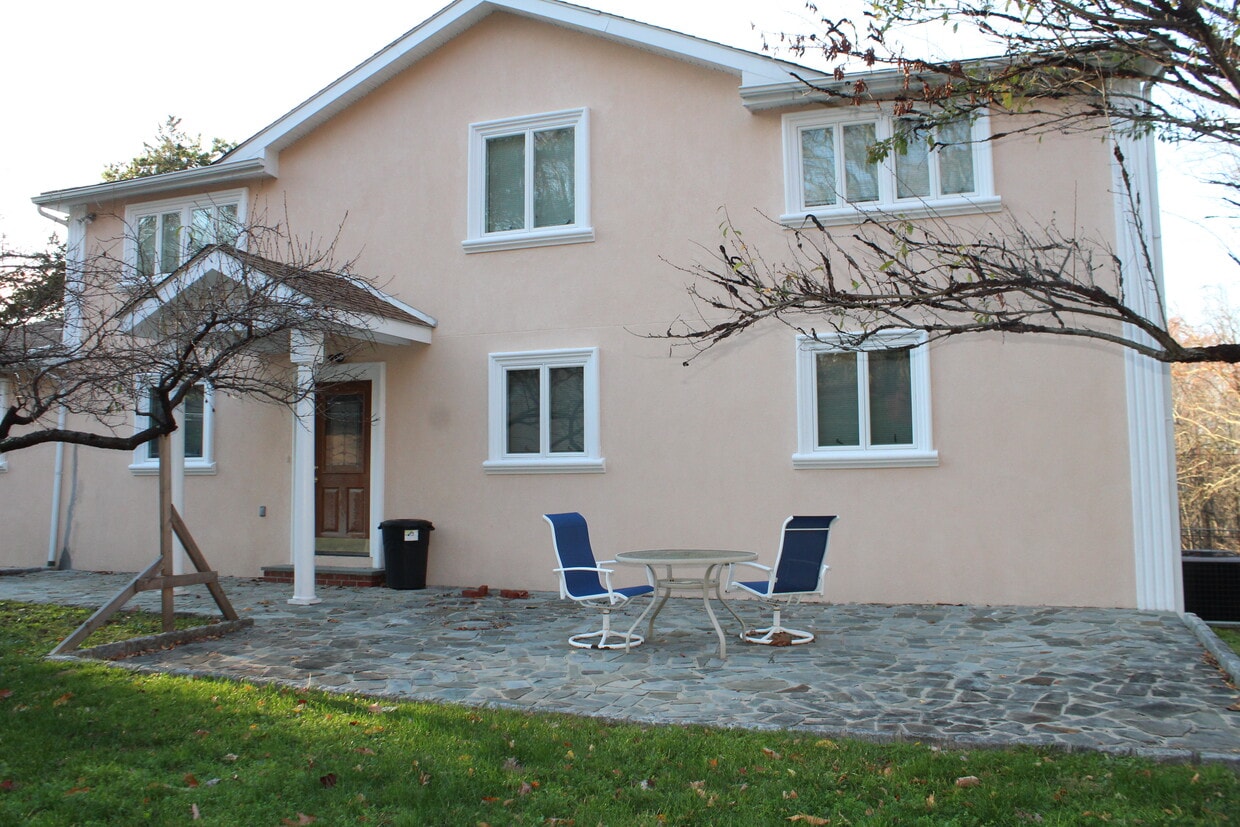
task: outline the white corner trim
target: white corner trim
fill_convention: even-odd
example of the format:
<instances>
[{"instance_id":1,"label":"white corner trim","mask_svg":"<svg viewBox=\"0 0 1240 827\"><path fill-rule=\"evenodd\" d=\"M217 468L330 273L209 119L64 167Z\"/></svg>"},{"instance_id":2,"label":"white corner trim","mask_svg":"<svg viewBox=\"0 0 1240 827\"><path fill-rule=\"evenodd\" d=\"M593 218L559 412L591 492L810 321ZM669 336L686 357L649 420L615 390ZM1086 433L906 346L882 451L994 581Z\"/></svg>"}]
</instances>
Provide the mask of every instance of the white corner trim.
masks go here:
<instances>
[{"instance_id":1,"label":"white corner trim","mask_svg":"<svg viewBox=\"0 0 1240 827\"><path fill-rule=\"evenodd\" d=\"M1129 441L1134 568L1137 609L1184 612L1180 555L1180 531L1169 366L1126 348L1124 358ZM1110 138L1128 161L1125 171L1112 154L1112 182L1118 253L1125 266L1124 294L1131 308L1152 319L1163 315L1161 258L1157 184L1153 138L1133 139L1121 130L1113 131ZM1125 172L1140 201L1135 215L1122 178ZM1152 253L1154 272L1145 267L1141 241ZM1145 335L1125 324L1125 335L1137 339Z\"/></svg>"}]
</instances>

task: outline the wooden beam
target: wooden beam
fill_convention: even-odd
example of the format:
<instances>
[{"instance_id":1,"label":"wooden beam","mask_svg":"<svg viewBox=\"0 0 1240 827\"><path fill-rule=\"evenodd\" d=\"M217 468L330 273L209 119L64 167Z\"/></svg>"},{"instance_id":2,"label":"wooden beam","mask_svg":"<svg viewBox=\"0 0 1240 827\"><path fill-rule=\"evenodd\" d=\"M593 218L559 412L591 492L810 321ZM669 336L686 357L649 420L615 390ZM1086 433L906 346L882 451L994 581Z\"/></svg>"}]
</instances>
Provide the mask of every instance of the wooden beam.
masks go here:
<instances>
[{"instance_id":1,"label":"wooden beam","mask_svg":"<svg viewBox=\"0 0 1240 827\"><path fill-rule=\"evenodd\" d=\"M136 583L136 592L151 591L159 589L212 583L217 582L218 578L217 572L208 572L186 573L169 576L153 576Z\"/></svg>"},{"instance_id":2,"label":"wooden beam","mask_svg":"<svg viewBox=\"0 0 1240 827\"><path fill-rule=\"evenodd\" d=\"M149 578L162 567L163 560L161 556L136 576L108 603L97 611L72 633L59 643L50 654L57 655L74 650L93 632L103 625L116 612L138 593L137 584Z\"/></svg>"},{"instance_id":3,"label":"wooden beam","mask_svg":"<svg viewBox=\"0 0 1240 827\"><path fill-rule=\"evenodd\" d=\"M171 527L180 541L187 555L199 572L213 572L185 523L175 508L170 505L170 521ZM217 578L206 584L218 607L227 620L240 620L239 616L228 599Z\"/></svg>"}]
</instances>

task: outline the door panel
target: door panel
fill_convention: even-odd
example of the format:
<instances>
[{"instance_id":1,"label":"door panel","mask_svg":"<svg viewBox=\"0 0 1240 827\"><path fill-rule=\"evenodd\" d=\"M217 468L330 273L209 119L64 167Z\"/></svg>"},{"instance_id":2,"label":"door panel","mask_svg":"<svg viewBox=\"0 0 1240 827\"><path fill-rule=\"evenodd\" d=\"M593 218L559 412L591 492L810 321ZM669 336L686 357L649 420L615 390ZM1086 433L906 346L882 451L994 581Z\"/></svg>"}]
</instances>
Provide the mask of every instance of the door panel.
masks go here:
<instances>
[{"instance_id":1,"label":"door panel","mask_svg":"<svg viewBox=\"0 0 1240 827\"><path fill-rule=\"evenodd\" d=\"M367 381L320 384L316 393L316 550L337 553L367 553L370 516L370 481L371 383Z\"/></svg>"}]
</instances>

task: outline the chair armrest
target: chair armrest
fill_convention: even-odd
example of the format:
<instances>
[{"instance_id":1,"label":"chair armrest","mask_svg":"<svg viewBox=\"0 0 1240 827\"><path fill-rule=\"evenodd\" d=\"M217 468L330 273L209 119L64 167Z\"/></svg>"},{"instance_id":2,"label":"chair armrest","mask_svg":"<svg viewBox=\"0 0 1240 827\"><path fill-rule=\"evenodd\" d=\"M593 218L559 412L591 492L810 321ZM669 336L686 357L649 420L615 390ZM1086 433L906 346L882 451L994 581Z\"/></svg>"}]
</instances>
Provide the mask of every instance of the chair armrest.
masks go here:
<instances>
[{"instance_id":1,"label":"chair armrest","mask_svg":"<svg viewBox=\"0 0 1240 827\"><path fill-rule=\"evenodd\" d=\"M732 591L736 580L735 573L736 566L744 566L756 569L765 573L769 583L774 571L773 567L758 563L752 562L741 562L728 564L727 584L724 591Z\"/></svg>"}]
</instances>

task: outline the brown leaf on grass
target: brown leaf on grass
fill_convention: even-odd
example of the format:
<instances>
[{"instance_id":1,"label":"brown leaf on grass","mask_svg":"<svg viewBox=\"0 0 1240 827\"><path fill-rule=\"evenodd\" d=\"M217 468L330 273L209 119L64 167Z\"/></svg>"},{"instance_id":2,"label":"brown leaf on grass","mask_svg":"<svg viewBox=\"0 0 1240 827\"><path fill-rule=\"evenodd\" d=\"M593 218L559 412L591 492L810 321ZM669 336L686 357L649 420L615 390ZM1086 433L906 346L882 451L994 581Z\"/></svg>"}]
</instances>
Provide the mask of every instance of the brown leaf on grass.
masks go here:
<instances>
[{"instance_id":1,"label":"brown leaf on grass","mask_svg":"<svg viewBox=\"0 0 1240 827\"><path fill-rule=\"evenodd\" d=\"M71 692L66 692L53 701L53 706L56 707L62 706L68 703L75 695Z\"/></svg>"},{"instance_id":2,"label":"brown leaf on grass","mask_svg":"<svg viewBox=\"0 0 1240 827\"><path fill-rule=\"evenodd\" d=\"M289 818L282 819L281 823L289 827L303 827L315 823L316 817L308 815L298 812L296 816L296 820Z\"/></svg>"},{"instance_id":3,"label":"brown leaf on grass","mask_svg":"<svg viewBox=\"0 0 1240 827\"><path fill-rule=\"evenodd\" d=\"M779 760L782 758L781 754L773 750L764 747L761 751L765 755L769 758L775 760Z\"/></svg>"},{"instance_id":4,"label":"brown leaf on grass","mask_svg":"<svg viewBox=\"0 0 1240 827\"><path fill-rule=\"evenodd\" d=\"M798 814L785 819L791 822L803 822L810 825L827 825L831 823L829 818L825 818L804 814Z\"/></svg>"},{"instance_id":5,"label":"brown leaf on grass","mask_svg":"<svg viewBox=\"0 0 1240 827\"><path fill-rule=\"evenodd\" d=\"M936 801L934 794L931 794L926 797L925 803L927 809L932 809L935 807Z\"/></svg>"},{"instance_id":6,"label":"brown leaf on grass","mask_svg":"<svg viewBox=\"0 0 1240 827\"><path fill-rule=\"evenodd\" d=\"M794 790L787 791L783 791L782 796L784 800L790 800L799 798L798 793Z\"/></svg>"},{"instance_id":7,"label":"brown leaf on grass","mask_svg":"<svg viewBox=\"0 0 1240 827\"><path fill-rule=\"evenodd\" d=\"M205 737L210 734L210 730L201 729L197 729L199 730L195 730L194 734L200 737Z\"/></svg>"},{"instance_id":8,"label":"brown leaf on grass","mask_svg":"<svg viewBox=\"0 0 1240 827\"><path fill-rule=\"evenodd\" d=\"M65 796L80 794L90 792L91 788L89 787L73 787L68 790L65 794Z\"/></svg>"},{"instance_id":9,"label":"brown leaf on grass","mask_svg":"<svg viewBox=\"0 0 1240 827\"><path fill-rule=\"evenodd\" d=\"M322 786L326 788L334 788L338 783L338 776L334 773L329 773L320 777L319 781Z\"/></svg>"},{"instance_id":10,"label":"brown leaf on grass","mask_svg":"<svg viewBox=\"0 0 1240 827\"><path fill-rule=\"evenodd\" d=\"M980 786L981 780L975 776L966 776L957 778L955 783L958 788L968 788Z\"/></svg>"},{"instance_id":11,"label":"brown leaf on grass","mask_svg":"<svg viewBox=\"0 0 1240 827\"><path fill-rule=\"evenodd\" d=\"M10 791L16 788L17 786L16 782L15 782L10 779L0 780L0 791Z\"/></svg>"},{"instance_id":12,"label":"brown leaf on grass","mask_svg":"<svg viewBox=\"0 0 1240 827\"><path fill-rule=\"evenodd\" d=\"M524 771L524 766L514 757L509 756L503 763L502 769L509 772L519 773Z\"/></svg>"},{"instance_id":13,"label":"brown leaf on grass","mask_svg":"<svg viewBox=\"0 0 1240 827\"><path fill-rule=\"evenodd\" d=\"M356 748L353 751L360 754L367 755L374 755L377 753L373 749L366 747Z\"/></svg>"},{"instance_id":14,"label":"brown leaf on grass","mask_svg":"<svg viewBox=\"0 0 1240 827\"><path fill-rule=\"evenodd\" d=\"M13 692L11 689L0 689L0 699L6 699L12 696Z\"/></svg>"},{"instance_id":15,"label":"brown leaf on grass","mask_svg":"<svg viewBox=\"0 0 1240 827\"><path fill-rule=\"evenodd\" d=\"M183 776L183 780L189 788L195 788L199 786L199 783L195 776L191 773L188 773Z\"/></svg>"},{"instance_id":16,"label":"brown leaf on grass","mask_svg":"<svg viewBox=\"0 0 1240 827\"><path fill-rule=\"evenodd\" d=\"M191 820L200 820L200 812L197 804L191 804Z\"/></svg>"},{"instance_id":17,"label":"brown leaf on grass","mask_svg":"<svg viewBox=\"0 0 1240 827\"><path fill-rule=\"evenodd\" d=\"M525 796L531 794L534 788L532 784L528 782L522 782L518 790L518 794L521 796Z\"/></svg>"}]
</instances>

